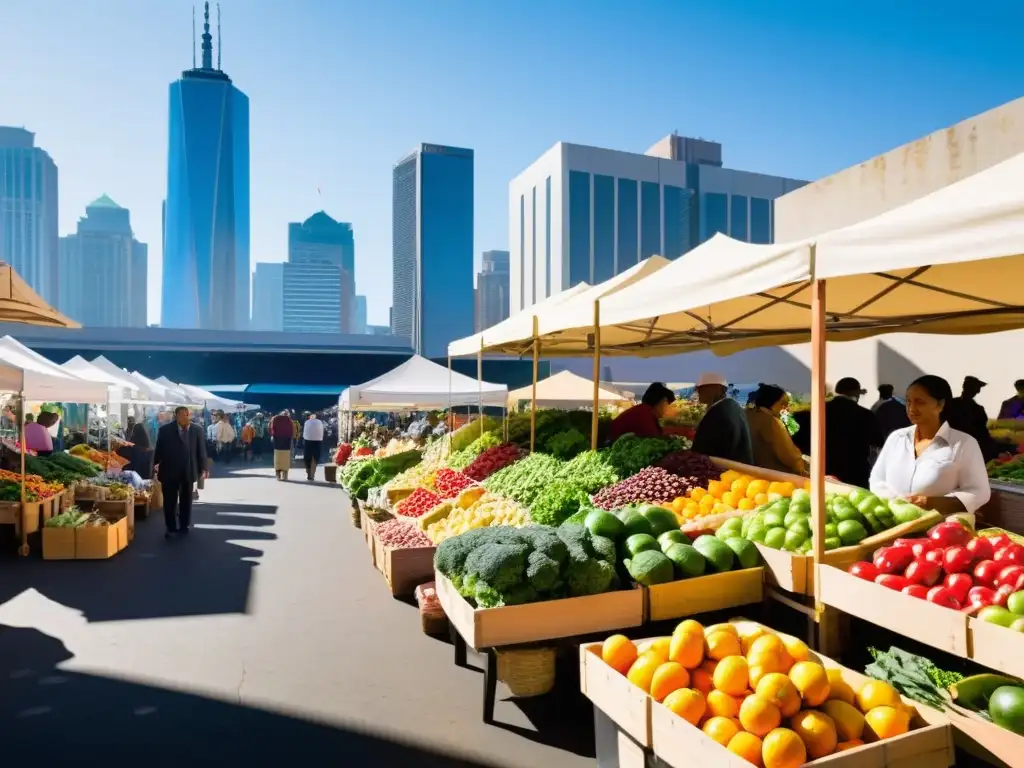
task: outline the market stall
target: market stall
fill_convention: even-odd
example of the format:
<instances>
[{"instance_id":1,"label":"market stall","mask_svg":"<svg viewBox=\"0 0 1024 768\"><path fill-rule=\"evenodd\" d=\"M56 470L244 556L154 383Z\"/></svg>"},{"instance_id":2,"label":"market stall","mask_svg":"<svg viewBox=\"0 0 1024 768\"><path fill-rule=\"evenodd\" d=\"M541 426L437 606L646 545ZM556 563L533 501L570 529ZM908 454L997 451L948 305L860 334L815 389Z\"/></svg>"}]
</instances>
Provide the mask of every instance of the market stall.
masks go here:
<instances>
[{"instance_id":1,"label":"market stall","mask_svg":"<svg viewBox=\"0 0 1024 768\"><path fill-rule=\"evenodd\" d=\"M538 408L557 408L592 407L594 400L594 382L566 370L537 382L535 399L532 384L509 392L508 400L514 406L524 401L534 401ZM597 402L605 406L620 406L632 404L632 393L621 393L604 388L598 385Z\"/></svg>"}]
</instances>

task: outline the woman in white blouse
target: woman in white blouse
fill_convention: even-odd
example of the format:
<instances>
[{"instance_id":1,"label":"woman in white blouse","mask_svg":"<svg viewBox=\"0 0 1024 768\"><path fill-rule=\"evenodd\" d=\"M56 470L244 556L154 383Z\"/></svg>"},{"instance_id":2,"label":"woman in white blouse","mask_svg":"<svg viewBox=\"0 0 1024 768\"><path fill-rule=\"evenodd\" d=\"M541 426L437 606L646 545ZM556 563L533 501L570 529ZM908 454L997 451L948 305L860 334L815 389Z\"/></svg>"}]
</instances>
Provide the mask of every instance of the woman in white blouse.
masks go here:
<instances>
[{"instance_id":1,"label":"woman in white blouse","mask_svg":"<svg viewBox=\"0 0 1024 768\"><path fill-rule=\"evenodd\" d=\"M971 516L989 500L991 492L984 458L975 437L951 428L943 416L943 409L953 396L949 383L939 376L925 375L914 381L908 388L906 394L907 414L913 426L894 431L889 435L871 472L870 490L882 498L902 497L927 510L935 510L945 515L966 513Z\"/></svg>"}]
</instances>

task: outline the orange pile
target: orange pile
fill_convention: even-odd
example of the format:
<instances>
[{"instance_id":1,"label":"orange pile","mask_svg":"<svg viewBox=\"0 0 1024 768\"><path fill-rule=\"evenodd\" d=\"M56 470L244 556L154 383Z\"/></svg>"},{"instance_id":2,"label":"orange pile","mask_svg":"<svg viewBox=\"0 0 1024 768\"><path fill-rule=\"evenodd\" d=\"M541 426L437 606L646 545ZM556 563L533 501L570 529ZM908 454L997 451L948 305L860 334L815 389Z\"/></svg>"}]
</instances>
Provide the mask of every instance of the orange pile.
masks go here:
<instances>
[{"instance_id":1,"label":"orange pile","mask_svg":"<svg viewBox=\"0 0 1024 768\"><path fill-rule=\"evenodd\" d=\"M709 515L715 515L736 511L749 511L776 498L789 498L795 489L794 484L790 482L781 482L762 479L733 470L724 471L719 480L711 480L706 488L696 488L690 491L686 497L678 497L672 503L672 510L683 519L693 519Z\"/></svg>"},{"instance_id":2,"label":"orange pile","mask_svg":"<svg viewBox=\"0 0 1024 768\"><path fill-rule=\"evenodd\" d=\"M678 625L671 638L660 638L637 646L623 635L610 636L602 646L602 659L659 702L725 748L755 765L770 768L792 768L828 755L908 732L913 709L904 704L897 691L885 682L870 680L856 692L843 678L839 669L828 669L813 659L808 647L799 639L777 634L752 622L735 622L704 627L696 621L687 620Z\"/></svg>"}]
</instances>

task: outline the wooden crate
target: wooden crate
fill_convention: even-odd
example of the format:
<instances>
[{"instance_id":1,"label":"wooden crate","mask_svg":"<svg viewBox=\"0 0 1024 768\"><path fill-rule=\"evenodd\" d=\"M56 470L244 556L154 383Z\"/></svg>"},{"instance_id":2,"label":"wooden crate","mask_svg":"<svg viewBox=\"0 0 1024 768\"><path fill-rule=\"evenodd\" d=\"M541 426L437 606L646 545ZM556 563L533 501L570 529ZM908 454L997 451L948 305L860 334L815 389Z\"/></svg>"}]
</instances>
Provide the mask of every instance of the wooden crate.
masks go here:
<instances>
[{"instance_id":1,"label":"wooden crate","mask_svg":"<svg viewBox=\"0 0 1024 768\"><path fill-rule=\"evenodd\" d=\"M75 486L70 486L65 489L61 497L60 508L61 512L66 511L75 504Z\"/></svg>"},{"instance_id":2,"label":"wooden crate","mask_svg":"<svg viewBox=\"0 0 1024 768\"><path fill-rule=\"evenodd\" d=\"M122 517L106 526L86 526L75 528L44 527L42 533L43 559L108 559L127 547L128 539L127 517Z\"/></svg>"},{"instance_id":3,"label":"wooden crate","mask_svg":"<svg viewBox=\"0 0 1024 768\"><path fill-rule=\"evenodd\" d=\"M1024 736L1021 736L972 714L968 716L953 712L947 714L954 732L955 745L969 754L982 760L988 765L1012 768L1021 764L1021 757L1024 753Z\"/></svg>"},{"instance_id":4,"label":"wooden crate","mask_svg":"<svg viewBox=\"0 0 1024 768\"><path fill-rule=\"evenodd\" d=\"M75 487L75 497L77 501L84 502L98 502L106 499L107 491L106 487L102 486L93 485L86 483L81 483Z\"/></svg>"},{"instance_id":5,"label":"wooden crate","mask_svg":"<svg viewBox=\"0 0 1024 768\"><path fill-rule=\"evenodd\" d=\"M381 546L383 564L382 571L393 596L404 596L413 594L417 586L434 580L433 562L436 546L408 548L389 549Z\"/></svg>"},{"instance_id":6,"label":"wooden crate","mask_svg":"<svg viewBox=\"0 0 1024 768\"><path fill-rule=\"evenodd\" d=\"M129 539L134 538L135 526L135 514L134 497L124 500L107 500L97 501L94 506L95 512L108 518L115 519L124 516L127 520L127 527Z\"/></svg>"},{"instance_id":7,"label":"wooden crate","mask_svg":"<svg viewBox=\"0 0 1024 768\"><path fill-rule=\"evenodd\" d=\"M438 596L448 618L468 645L474 650L570 637L640 626L643 622L644 601L643 592L639 589L615 591L591 596L545 601L523 605L486 609L475 608L460 595L448 579L439 573L435 573L435 584Z\"/></svg>"},{"instance_id":8,"label":"wooden crate","mask_svg":"<svg viewBox=\"0 0 1024 768\"><path fill-rule=\"evenodd\" d=\"M686 579L644 588L646 609L645 616L647 621L658 621L685 617L707 612L732 608L762 602L764 595L765 567L752 568Z\"/></svg>"},{"instance_id":9,"label":"wooden crate","mask_svg":"<svg viewBox=\"0 0 1024 768\"><path fill-rule=\"evenodd\" d=\"M608 666L601 658L602 643L589 643L580 646L580 683L582 693L601 711L642 747L651 748L651 697L627 680L625 676Z\"/></svg>"},{"instance_id":10,"label":"wooden crate","mask_svg":"<svg viewBox=\"0 0 1024 768\"><path fill-rule=\"evenodd\" d=\"M969 651L967 655L979 664L1012 676L1024 678L1024 634L971 617L967 623L967 630Z\"/></svg>"},{"instance_id":11,"label":"wooden crate","mask_svg":"<svg viewBox=\"0 0 1024 768\"><path fill-rule=\"evenodd\" d=\"M0 506L0 524L7 524L14 525L16 531L20 536L23 526L27 535L39 531L42 524L42 506L40 502L13 502L1 501Z\"/></svg>"}]
</instances>

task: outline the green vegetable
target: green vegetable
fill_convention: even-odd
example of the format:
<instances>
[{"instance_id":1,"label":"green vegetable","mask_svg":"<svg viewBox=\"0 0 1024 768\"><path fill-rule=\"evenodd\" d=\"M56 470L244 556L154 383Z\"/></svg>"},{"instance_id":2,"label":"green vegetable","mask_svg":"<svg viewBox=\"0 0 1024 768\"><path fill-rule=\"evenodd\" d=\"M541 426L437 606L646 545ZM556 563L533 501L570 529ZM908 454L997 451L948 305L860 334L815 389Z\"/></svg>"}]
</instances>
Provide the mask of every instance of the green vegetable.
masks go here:
<instances>
[{"instance_id":1,"label":"green vegetable","mask_svg":"<svg viewBox=\"0 0 1024 768\"><path fill-rule=\"evenodd\" d=\"M619 438L611 447L608 452L608 460L620 477L624 478L635 474L646 467L653 465L667 454L684 449L686 444L674 438L640 438L633 434L626 434Z\"/></svg>"},{"instance_id":2,"label":"green vegetable","mask_svg":"<svg viewBox=\"0 0 1024 768\"><path fill-rule=\"evenodd\" d=\"M584 523L588 529L592 534L604 536L615 540L621 537L624 531L624 525L616 516L607 511L594 509L588 512L585 517Z\"/></svg>"},{"instance_id":3,"label":"green vegetable","mask_svg":"<svg viewBox=\"0 0 1024 768\"><path fill-rule=\"evenodd\" d=\"M557 526L580 509L582 505L589 504L589 496L575 484L565 480L554 480L540 491L530 507L530 516L533 521L542 524Z\"/></svg>"},{"instance_id":4,"label":"green vegetable","mask_svg":"<svg viewBox=\"0 0 1024 768\"><path fill-rule=\"evenodd\" d=\"M703 535L694 540L693 547L704 556L708 563L712 572L723 572L732 570L735 557L733 550L721 540L711 535Z\"/></svg>"},{"instance_id":5,"label":"green vegetable","mask_svg":"<svg viewBox=\"0 0 1024 768\"><path fill-rule=\"evenodd\" d=\"M677 574L682 578L688 578L703 575L707 566L707 561L701 553L690 545L683 543L674 543L665 549L665 554L675 567Z\"/></svg>"},{"instance_id":6,"label":"green vegetable","mask_svg":"<svg viewBox=\"0 0 1024 768\"><path fill-rule=\"evenodd\" d=\"M539 453L535 453L496 472L486 479L483 484L485 488L495 494L509 498L528 508L532 507L535 499L546 487L554 482L557 474L563 463L553 457Z\"/></svg>"},{"instance_id":7,"label":"green vegetable","mask_svg":"<svg viewBox=\"0 0 1024 768\"><path fill-rule=\"evenodd\" d=\"M1024 687L1006 685L996 689L989 700L988 712L995 724L1019 735L1024 735Z\"/></svg>"},{"instance_id":8,"label":"green vegetable","mask_svg":"<svg viewBox=\"0 0 1024 768\"><path fill-rule=\"evenodd\" d=\"M559 479L570 480L586 492L592 494L608 486L615 484L621 479L608 459L608 451L584 451L560 468L556 474Z\"/></svg>"},{"instance_id":9,"label":"green vegetable","mask_svg":"<svg viewBox=\"0 0 1024 768\"><path fill-rule=\"evenodd\" d=\"M589 439L576 429L570 429L552 437L547 441L546 448L547 452L559 459L568 460L587 450L590 444Z\"/></svg>"},{"instance_id":10,"label":"green vegetable","mask_svg":"<svg viewBox=\"0 0 1024 768\"><path fill-rule=\"evenodd\" d=\"M883 653L873 648L868 649L875 662L866 667L865 674L873 678L889 683L904 696L941 711L949 705L949 695L934 681L935 667L930 660L909 653L892 646L888 652Z\"/></svg>"},{"instance_id":11,"label":"green vegetable","mask_svg":"<svg viewBox=\"0 0 1024 768\"><path fill-rule=\"evenodd\" d=\"M675 575L673 563L667 556L657 550L645 550L624 561L627 570L634 581L645 586L652 586L672 581Z\"/></svg>"}]
</instances>

